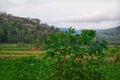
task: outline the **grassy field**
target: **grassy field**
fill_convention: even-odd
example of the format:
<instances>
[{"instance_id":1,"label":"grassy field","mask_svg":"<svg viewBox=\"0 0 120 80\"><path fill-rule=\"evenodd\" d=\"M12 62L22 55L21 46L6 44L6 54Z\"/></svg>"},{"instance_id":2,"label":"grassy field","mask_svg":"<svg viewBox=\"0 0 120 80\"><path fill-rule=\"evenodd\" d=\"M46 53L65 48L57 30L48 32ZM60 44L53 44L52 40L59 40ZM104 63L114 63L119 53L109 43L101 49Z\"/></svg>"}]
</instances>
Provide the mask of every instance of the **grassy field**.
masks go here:
<instances>
[{"instance_id":1,"label":"grassy field","mask_svg":"<svg viewBox=\"0 0 120 80\"><path fill-rule=\"evenodd\" d=\"M10 59L15 59L23 57L35 56L38 57L45 51L37 50L32 50L32 45L30 44L20 44L22 45L18 44L1 44L0 47L0 59L7 59L5 58Z\"/></svg>"},{"instance_id":2,"label":"grassy field","mask_svg":"<svg viewBox=\"0 0 120 80\"><path fill-rule=\"evenodd\" d=\"M17 43L19 44L0 44L0 50L5 51L22 51L31 50L32 46L32 44L23 44Z\"/></svg>"},{"instance_id":3,"label":"grassy field","mask_svg":"<svg viewBox=\"0 0 120 80\"><path fill-rule=\"evenodd\" d=\"M33 51L31 48L33 47L29 44L25 44L24 46L20 46L17 44L2 44L0 49L1 49L0 54L0 80L53 80L50 75L53 74L50 72L54 71L53 67L55 66L51 64L53 63L48 63L50 62L45 60L43 61L40 60L42 55L45 52L43 51ZM120 63L116 62L117 63L113 63L113 61L111 61L114 55L113 53L119 54L117 55L120 56L119 53L120 55L120 47L117 48L119 49L113 48L109 48L108 52L106 53L108 53L106 59L107 62L105 67L103 67L106 76L105 77L106 80L119 80L120 78L119 73L120 75Z\"/></svg>"},{"instance_id":4,"label":"grassy field","mask_svg":"<svg viewBox=\"0 0 120 80\"><path fill-rule=\"evenodd\" d=\"M0 60L0 80L45 80L43 79L49 80L45 78L48 78L43 75L46 75L47 69L45 68L50 68L50 66L47 66L45 65L46 63L37 59L33 56L29 57L24 57L19 59L13 60L14 59L8 60L10 59L4 59Z\"/></svg>"}]
</instances>

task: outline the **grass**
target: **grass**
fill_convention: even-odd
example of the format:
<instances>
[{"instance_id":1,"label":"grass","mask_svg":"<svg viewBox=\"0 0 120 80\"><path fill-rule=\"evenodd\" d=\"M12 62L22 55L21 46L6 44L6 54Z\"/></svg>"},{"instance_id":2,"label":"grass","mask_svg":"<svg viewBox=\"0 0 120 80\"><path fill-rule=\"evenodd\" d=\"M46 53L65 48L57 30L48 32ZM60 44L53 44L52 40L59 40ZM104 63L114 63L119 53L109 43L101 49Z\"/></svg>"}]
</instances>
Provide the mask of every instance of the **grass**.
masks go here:
<instances>
[{"instance_id":1,"label":"grass","mask_svg":"<svg viewBox=\"0 0 120 80\"><path fill-rule=\"evenodd\" d=\"M43 51L31 51L31 49L32 45L30 44L25 44L21 46L22 45L14 44L2 44L0 47L1 48L0 55L0 80L52 80L52 78L50 76L54 70L54 65L48 61L46 60L39 60L41 59L41 55L45 52ZM110 61L109 57L112 57L113 56L113 52L117 53L118 55L120 52L120 46L117 52L116 51L114 48L109 48L108 53L107 51L108 55L106 58L108 58L107 61L107 63L105 67L103 67L103 68L105 72L105 76L106 80L119 80L120 78L119 73L120 75L120 64L118 63L114 63Z\"/></svg>"},{"instance_id":2,"label":"grass","mask_svg":"<svg viewBox=\"0 0 120 80\"><path fill-rule=\"evenodd\" d=\"M5 51L22 51L31 50L32 46L32 44L20 44L22 45L18 44L0 44L0 50Z\"/></svg>"},{"instance_id":3,"label":"grass","mask_svg":"<svg viewBox=\"0 0 120 80\"><path fill-rule=\"evenodd\" d=\"M105 76L106 74L105 78L106 76L106 80L119 80L120 78L120 74L119 76L120 72L120 64L113 63L111 64L107 64L107 65L104 69L105 73L106 71Z\"/></svg>"},{"instance_id":4,"label":"grass","mask_svg":"<svg viewBox=\"0 0 120 80\"><path fill-rule=\"evenodd\" d=\"M34 56L38 58L41 58L39 56L43 53L45 52L43 51L38 50L40 51L33 51L32 48L32 44L0 44L0 59L8 59L6 58L10 59L14 59L28 56Z\"/></svg>"},{"instance_id":5,"label":"grass","mask_svg":"<svg viewBox=\"0 0 120 80\"><path fill-rule=\"evenodd\" d=\"M14 59L4 59L0 60L0 80L52 80L52 78L50 76L54 70L54 65L53 65L46 60L42 61L38 59L35 58L35 56L30 56L32 57L25 57L13 60ZM107 73L105 73L106 77L105 75L106 80L119 80L120 78L119 73L120 75L120 64L109 64L111 63L107 64L108 65L104 67L104 71Z\"/></svg>"},{"instance_id":6,"label":"grass","mask_svg":"<svg viewBox=\"0 0 120 80\"><path fill-rule=\"evenodd\" d=\"M0 59L15 59L23 57L35 56L35 57L40 59L42 54L45 52L43 51L1 51L0 54Z\"/></svg>"},{"instance_id":7,"label":"grass","mask_svg":"<svg viewBox=\"0 0 120 80\"><path fill-rule=\"evenodd\" d=\"M40 69L42 68L40 68L41 64L40 61L39 61L33 57L27 58L29 57L24 57L24 58L13 60L6 59L2 60L0 60L0 79L3 80L39 80L40 75L41 71Z\"/></svg>"},{"instance_id":8,"label":"grass","mask_svg":"<svg viewBox=\"0 0 120 80\"><path fill-rule=\"evenodd\" d=\"M53 66L52 65L48 65L49 63L49 62L38 60L40 59L37 59L33 56L29 57L25 57L18 59L14 60L4 59L0 60L0 80L52 80L50 77L50 75L52 71L51 71Z\"/></svg>"}]
</instances>

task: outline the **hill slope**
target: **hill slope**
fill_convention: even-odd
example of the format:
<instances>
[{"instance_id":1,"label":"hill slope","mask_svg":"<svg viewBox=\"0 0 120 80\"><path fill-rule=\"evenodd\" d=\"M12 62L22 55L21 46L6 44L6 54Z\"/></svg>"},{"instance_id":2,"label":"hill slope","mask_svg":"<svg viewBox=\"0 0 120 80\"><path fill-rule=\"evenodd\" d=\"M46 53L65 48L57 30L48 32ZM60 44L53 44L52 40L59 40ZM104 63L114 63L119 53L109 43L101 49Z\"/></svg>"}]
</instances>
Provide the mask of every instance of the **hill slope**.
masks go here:
<instances>
[{"instance_id":1,"label":"hill slope","mask_svg":"<svg viewBox=\"0 0 120 80\"><path fill-rule=\"evenodd\" d=\"M118 26L113 28L102 30L104 31L99 31L101 32L97 33L97 38L99 38L100 40L100 38L108 41L110 45L111 44L120 44L120 26Z\"/></svg>"},{"instance_id":2,"label":"hill slope","mask_svg":"<svg viewBox=\"0 0 120 80\"><path fill-rule=\"evenodd\" d=\"M59 28L55 28L54 26L49 26L48 24L44 23L40 23L40 20L36 18L27 18L14 16L10 14L8 14L5 12L0 12L0 43L12 43L23 42L28 43L33 41L33 39L40 39L40 40L44 38L48 35L54 32L58 32L60 31Z\"/></svg>"}]
</instances>

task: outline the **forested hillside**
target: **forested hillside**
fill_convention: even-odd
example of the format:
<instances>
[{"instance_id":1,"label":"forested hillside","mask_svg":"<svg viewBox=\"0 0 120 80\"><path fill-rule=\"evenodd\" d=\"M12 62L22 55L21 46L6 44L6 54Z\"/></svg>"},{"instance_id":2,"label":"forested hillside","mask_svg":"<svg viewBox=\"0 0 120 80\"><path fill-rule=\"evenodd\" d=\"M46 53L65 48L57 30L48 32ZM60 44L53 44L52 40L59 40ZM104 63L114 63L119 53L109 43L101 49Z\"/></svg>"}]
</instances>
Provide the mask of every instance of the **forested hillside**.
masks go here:
<instances>
[{"instance_id":1,"label":"forested hillside","mask_svg":"<svg viewBox=\"0 0 120 80\"><path fill-rule=\"evenodd\" d=\"M41 21L39 19L35 18L27 18L14 16L10 14L8 14L5 12L0 12L0 43L16 43L20 42L29 43L33 41L34 39L38 39L41 40L47 36L48 35L54 32L55 34L55 32L59 32L60 31L59 28L55 28L54 26L49 26L49 25L45 23L41 23Z\"/></svg>"},{"instance_id":2,"label":"forested hillside","mask_svg":"<svg viewBox=\"0 0 120 80\"><path fill-rule=\"evenodd\" d=\"M48 35L52 33L62 32L60 31L63 30L63 31L65 30L57 28L54 26L49 26L49 25L45 23L41 23L41 20L40 20L36 18L29 18L14 16L10 14L8 14L5 12L0 12L0 43L19 43L17 42L29 43L33 42L33 40L37 39L41 40L45 38ZM107 40L109 44L120 44L120 26L118 26L113 28L97 31L96 29L97 35L95 36L99 39L102 39ZM76 33L81 33L81 30L77 30L79 31L76 31Z\"/></svg>"},{"instance_id":3,"label":"forested hillside","mask_svg":"<svg viewBox=\"0 0 120 80\"><path fill-rule=\"evenodd\" d=\"M100 31L98 34L97 32L97 38L107 40L109 44L113 44L120 45L120 26L118 26L113 28L102 30L104 31Z\"/></svg>"}]
</instances>

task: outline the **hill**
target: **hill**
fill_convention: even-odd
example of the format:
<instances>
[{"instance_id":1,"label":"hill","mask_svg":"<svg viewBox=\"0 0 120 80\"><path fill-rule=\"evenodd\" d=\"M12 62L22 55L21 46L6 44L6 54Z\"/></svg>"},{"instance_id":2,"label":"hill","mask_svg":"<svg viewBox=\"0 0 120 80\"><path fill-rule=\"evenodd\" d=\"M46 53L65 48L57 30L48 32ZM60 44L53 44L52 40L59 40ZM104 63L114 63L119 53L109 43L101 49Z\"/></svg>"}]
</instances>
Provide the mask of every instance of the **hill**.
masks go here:
<instances>
[{"instance_id":1,"label":"hill","mask_svg":"<svg viewBox=\"0 0 120 80\"><path fill-rule=\"evenodd\" d=\"M112 28L103 30L97 33L97 37L98 39L102 39L107 40L109 44L113 44L120 45L120 26L119 26Z\"/></svg>"},{"instance_id":2,"label":"hill","mask_svg":"<svg viewBox=\"0 0 120 80\"><path fill-rule=\"evenodd\" d=\"M55 26L49 26L49 25L45 23L41 23L41 21L39 19L35 18L29 18L14 16L10 14L8 14L5 12L0 12L0 43L16 43L20 42L29 43L33 41L34 39L38 39L41 40L47 36L48 35L52 33L55 33L60 31L58 27L57 29Z\"/></svg>"}]
</instances>

